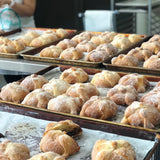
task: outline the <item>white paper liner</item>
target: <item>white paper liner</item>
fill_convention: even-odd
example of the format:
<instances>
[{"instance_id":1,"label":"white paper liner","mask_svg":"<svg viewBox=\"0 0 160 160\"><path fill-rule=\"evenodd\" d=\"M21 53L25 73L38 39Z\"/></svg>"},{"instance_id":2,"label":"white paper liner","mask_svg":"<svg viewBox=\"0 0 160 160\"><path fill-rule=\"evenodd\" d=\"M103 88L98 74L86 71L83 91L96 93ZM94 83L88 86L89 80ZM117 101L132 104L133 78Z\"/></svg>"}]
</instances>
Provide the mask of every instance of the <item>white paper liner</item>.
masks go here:
<instances>
[{"instance_id":1,"label":"white paper liner","mask_svg":"<svg viewBox=\"0 0 160 160\"><path fill-rule=\"evenodd\" d=\"M29 147L31 155L32 156L40 152L39 147L39 143L42 137L45 127L50 121L43 120L30 117L17 114L10 113L4 112L0 112L0 132L7 136L8 139L14 142L23 143L27 145ZM143 160L146 155L153 146L155 141L151 141L133 138L104 132L96 130L86 129L82 128L83 130L82 136L76 140L78 144L80 147L80 151L74 155L70 156L67 160L91 160L91 152L94 145L96 141L100 139L111 140L117 140L122 139L128 141L133 147L135 149L136 155L137 160ZM6 139L0 138L1 142L2 141Z\"/></svg>"}]
</instances>

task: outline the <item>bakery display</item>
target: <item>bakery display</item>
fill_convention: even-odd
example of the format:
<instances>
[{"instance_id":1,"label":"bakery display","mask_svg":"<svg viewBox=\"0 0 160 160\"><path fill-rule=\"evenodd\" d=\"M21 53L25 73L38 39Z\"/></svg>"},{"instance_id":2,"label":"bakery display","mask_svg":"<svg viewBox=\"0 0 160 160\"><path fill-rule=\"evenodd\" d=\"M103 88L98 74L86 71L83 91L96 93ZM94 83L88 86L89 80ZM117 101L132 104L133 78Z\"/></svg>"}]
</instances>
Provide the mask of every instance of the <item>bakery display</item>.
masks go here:
<instances>
[{"instance_id":1,"label":"bakery display","mask_svg":"<svg viewBox=\"0 0 160 160\"><path fill-rule=\"evenodd\" d=\"M70 84L62 79L60 79L52 78L49 82L43 85L42 88L53 95L53 96L57 96L65 93L70 86Z\"/></svg>"},{"instance_id":2,"label":"bakery display","mask_svg":"<svg viewBox=\"0 0 160 160\"><path fill-rule=\"evenodd\" d=\"M146 91L146 87L149 85L149 81L147 79L145 75L141 75L137 73L134 73L126 75L122 77L121 77L118 83L118 84L123 85L130 85L134 87L138 92L138 93L142 93Z\"/></svg>"},{"instance_id":3,"label":"bakery display","mask_svg":"<svg viewBox=\"0 0 160 160\"><path fill-rule=\"evenodd\" d=\"M138 93L134 87L130 85L126 85L126 86L118 84L118 85L115 86L108 91L107 96L108 97L117 104L122 105L130 105L130 104L138 99Z\"/></svg>"},{"instance_id":4,"label":"bakery display","mask_svg":"<svg viewBox=\"0 0 160 160\"><path fill-rule=\"evenodd\" d=\"M35 155L28 160L66 160L64 157L52 151L53 152L50 151L49 152L41 153L40 153L36 155Z\"/></svg>"},{"instance_id":5,"label":"bakery display","mask_svg":"<svg viewBox=\"0 0 160 160\"><path fill-rule=\"evenodd\" d=\"M126 108L123 119L122 118L121 123L125 124L129 124L134 126L138 126L146 128L153 128L160 123L160 113L157 108L151 105L147 104L143 102L140 102L136 101L134 102Z\"/></svg>"},{"instance_id":6,"label":"bakery display","mask_svg":"<svg viewBox=\"0 0 160 160\"><path fill-rule=\"evenodd\" d=\"M59 42L58 43L56 46L62 49L63 50L64 50L71 47L76 47L77 43L78 42L76 42L71 39L66 39L62 40Z\"/></svg>"},{"instance_id":7,"label":"bakery display","mask_svg":"<svg viewBox=\"0 0 160 160\"><path fill-rule=\"evenodd\" d=\"M77 143L74 139L63 132L64 131L58 130L50 130L46 132L45 132L40 142L40 150L44 152L52 151L61 155L66 158L78 152L80 148Z\"/></svg>"},{"instance_id":8,"label":"bakery display","mask_svg":"<svg viewBox=\"0 0 160 160\"><path fill-rule=\"evenodd\" d=\"M0 98L5 101L13 102L17 103L21 103L26 95L29 93L29 90L23 86L21 86L19 82L11 82L13 83L9 83L2 87L0 94Z\"/></svg>"},{"instance_id":9,"label":"bakery display","mask_svg":"<svg viewBox=\"0 0 160 160\"><path fill-rule=\"evenodd\" d=\"M143 67L149 69L160 69L160 52L158 52L157 55L153 55L148 59L144 62Z\"/></svg>"},{"instance_id":10,"label":"bakery display","mask_svg":"<svg viewBox=\"0 0 160 160\"><path fill-rule=\"evenodd\" d=\"M111 61L112 64L122 66L138 66L139 63L138 59L131 55L120 54L119 56L115 57L112 58Z\"/></svg>"},{"instance_id":11,"label":"bakery display","mask_svg":"<svg viewBox=\"0 0 160 160\"><path fill-rule=\"evenodd\" d=\"M109 57L108 51L107 53L105 50L95 50L97 49L93 50L86 55L85 60L85 61L96 62L101 62L106 61Z\"/></svg>"},{"instance_id":12,"label":"bakery display","mask_svg":"<svg viewBox=\"0 0 160 160\"><path fill-rule=\"evenodd\" d=\"M84 55L83 52L81 52L77 49L73 47L69 47L71 48L68 48L62 51L59 58L61 59L65 59L68 60L66 59L71 60L78 60L82 58L83 58Z\"/></svg>"},{"instance_id":13,"label":"bakery display","mask_svg":"<svg viewBox=\"0 0 160 160\"><path fill-rule=\"evenodd\" d=\"M83 116L99 119L106 120L106 119L114 117L116 115L117 111L118 108L116 104L108 98L107 97L93 96L87 101L86 101L82 107L80 114L82 116Z\"/></svg>"},{"instance_id":14,"label":"bakery display","mask_svg":"<svg viewBox=\"0 0 160 160\"><path fill-rule=\"evenodd\" d=\"M94 85L91 83L76 83L74 84L70 87L68 89L66 92L66 95L73 97L78 97L84 101L82 102L84 102L90 99L90 97L98 95L97 96L99 95L99 92L95 85Z\"/></svg>"},{"instance_id":15,"label":"bakery display","mask_svg":"<svg viewBox=\"0 0 160 160\"><path fill-rule=\"evenodd\" d=\"M32 90L40 88L45 84L49 82L48 81L44 76L34 74L30 74L32 75L26 77L21 81L20 85L26 88L30 91L34 91Z\"/></svg>"},{"instance_id":16,"label":"bakery display","mask_svg":"<svg viewBox=\"0 0 160 160\"><path fill-rule=\"evenodd\" d=\"M120 78L119 74L117 72L104 70L99 73L96 73L93 77L91 81L91 83L95 85L96 87L101 88L108 88L112 87L117 84Z\"/></svg>"},{"instance_id":17,"label":"bakery display","mask_svg":"<svg viewBox=\"0 0 160 160\"><path fill-rule=\"evenodd\" d=\"M0 159L3 160L28 160L30 157L30 152L28 147L24 144L20 143L16 143L9 141L5 141L1 143L0 144Z\"/></svg>"},{"instance_id":18,"label":"bakery display","mask_svg":"<svg viewBox=\"0 0 160 160\"><path fill-rule=\"evenodd\" d=\"M144 61L150 58L153 54L152 52L146 49L140 48L141 47L137 47L133 49L128 52L127 55L130 55L135 57L140 61Z\"/></svg>"},{"instance_id":19,"label":"bakery display","mask_svg":"<svg viewBox=\"0 0 160 160\"><path fill-rule=\"evenodd\" d=\"M39 53L40 57L47 57L54 58L58 58L63 50L57 46L53 45L50 46L45 48Z\"/></svg>"},{"instance_id":20,"label":"bakery display","mask_svg":"<svg viewBox=\"0 0 160 160\"><path fill-rule=\"evenodd\" d=\"M89 52L95 49L97 46L96 44L90 41L87 41L85 40L81 42L76 46L76 50L77 49L81 52Z\"/></svg>"},{"instance_id":21,"label":"bakery display","mask_svg":"<svg viewBox=\"0 0 160 160\"><path fill-rule=\"evenodd\" d=\"M79 68L71 67L72 68L67 69L64 71L62 73L59 78L71 84L78 83L80 83L87 82L89 78L89 76L83 69Z\"/></svg>"},{"instance_id":22,"label":"bakery display","mask_svg":"<svg viewBox=\"0 0 160 160\"><path fill-rule=\"evenodd\" d=\"M51 122L46 126L45 131L46 132L50 130L59 130L63 131L68 135L72 137L76 137L82 135L82 130L80 126L72 121L73 120L62 120L64 121L55 122Z\"/></svg>"},{"instance_id":23,"label":"bakery display","mask_svg":"<svg viewBox=\"0 0 160 160\"><path fill-rule=\"evenodd\" d=\"M53 95L50 93L40 88L41 89L36 89L31 92L27 95L25 97L21 104L27 105L39 108L47 108L47 107L49 100L53 98Z\"/></svg>"},{"instance_id":24,"label":"bakery display","mask_svg":"<svg viewBox=\"0 0 160 160\"><path fill-rule=\"evenodd\" d=\"M76 115L78 115L80 111L83 104L82 100L78 97L71 97L64 94L62 95L60 95L52 99L48 102L48 106L47 108L53 111L59 112L68 113Z\"/></svg>"},{"instance_id":25,"label":"bakery display","mask_svg":"<svg viewBox=\"0 0 160 160\"><path fill-rule=\"evenodd\" d=\"M128 142L124 140L109 140L101 139L96 141L93 147L91 155L92 160L136 160L136 154L134 149L129 142Z\"/></svg>"}]
</instances>

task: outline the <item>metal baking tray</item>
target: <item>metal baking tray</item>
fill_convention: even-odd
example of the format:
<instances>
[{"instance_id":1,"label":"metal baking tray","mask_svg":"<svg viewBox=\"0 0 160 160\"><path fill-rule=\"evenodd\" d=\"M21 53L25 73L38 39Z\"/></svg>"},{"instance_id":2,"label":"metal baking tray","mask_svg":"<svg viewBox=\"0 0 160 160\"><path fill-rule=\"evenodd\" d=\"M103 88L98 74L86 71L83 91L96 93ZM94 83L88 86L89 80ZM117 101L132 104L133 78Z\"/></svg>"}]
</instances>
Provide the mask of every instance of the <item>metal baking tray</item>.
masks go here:
<instances>
[{"instance_id":1,"label":"metal baking tray","mask_svg":"<svg viewBox=\"0 0 160 160\"><path fill-rule=\"evenodd\" d=\"M154 139L156 134L160 134L160 129L159 125L158 127L154 129L150 129L146 128L127 125L119 123L116 119L108 120L101 120L92 118L84 117L77 115L73 115L64 113L56 112L46 109L42 109L25 105L19 104L14 103L1 100L0 101L0 110L6 110L12 112L17 112L21 114L27 115L31 112L38 118L40 118L50 120L55 120L66 119L66 118L75 120L78 123L83 123L84 128L85 127L89 127L93 129L97 129L91 124L96 125L94 124L98 125L98 129L109 132L118 134L119 133L126 136L132 136L136 138L141 138L145 139L152 140ZM54 78L58 78L55 76L59 76L60 72L69 67L70 66L62 66L64 65L58 66L54 66L52 65L36 73L44 76L48 79ZM160 77L156 76L154 76L146 75L147 79L151 82L156 84L159 80L160 82ZM103 70L96 69L84 68L82 67L88 74L93 75L99 72ZM117 72L122 76L126 74L127 73L122 72ZM122 113L124 109L125 111L125 106L122 106Z\"/></svg>"},{"instance_id":2,"label":"metal baking tray","mask_svg":"<svg viewBox=\"0 0 160 160\"><path fill-rule=\"evenodd\" d=\"M29 60L33 61L37 61L53 63L67 65L81 66L85 67L89 67L98 68L102 67L102 63L104 62L94 62L86 61L82 59L78 60L68 60L57 58L44 57L40 57L38 51L41 51L39 50L33 50L35 51L27 52L20 54L23 58ZM127 48L123 50L119 50L118 54L121 54L124 52L126 53L127 52L133 48L137 47L140 44L146 40L148 38L144 35L140 35L144 38L143 39ZM94 32L92 33L101 34L101 32L100 32ZM108 58L108 62L112 57L114 56L111 56ZM76 35L79 35L77 34L82 33L82 31L79 32L78 31ZM127 36L130 34L125 34L123 35ZM116 56L117 54L113 55ZM122 34L121 32L120 34Z\"/></svg>"},{"instance_id":3,"label":"metal baking tray","mask_svg":"<svg viewBox=\"0 0 160 160\"><path fill-rule=\"evenodd\" d=\"M9 53L0 53L0 57L7 58L16 58L14 59L20 58L20 55L25 53L25 54L29 53L38 52L42 50L44 48L48 47L48 46L57 44L57 43L65 38L69 38L74 36L77 32L76 30L72 30L66 29L66 30L69 34L68 36L57 40L57 41L52 42L48 44L42 45L44 46L36 47L25 47L27 48L19 52L13 54ZM34 30L38 32L38 31L41 32L42 32L49 29L50 28L46 29L48 28L25 28L27 29L22 29L25 31ZM5 35L7 36L11 35L10 36L9 38L13 38L16 39L16 35L12 35L18 32L17 30L17 32L14 32L11 34L6 35L8 34ZM20 33L18 35L18 36L24 34L24 32L21 32L22 30L19 31ZM57 29L52 29L55 30Z\"/></svg>"},{"instance_id":4,"label":"metal baking tray","mask_svg":"<svg viewBox=\"0 0 160 160\"><path fill-rule=\"evenodd\" d=\"M112 58L117 56L121 54L126 54L130 51L129 50L125 50L112 57L103 63L103 67L104 65L107 70L112 70L126 72L136 72L141 74L156 75L160 75L160 70L158 69L147 69L140 66L135 67L131 66L122 66L111 64L111 60ZM136 47L138 47L144 42L148 41L152 36L147 36L149 37L144 38L144 40L143 40L136 45L138 46L133 46L133 48L132 49Z\"/></svg>"},{"instance_id":5,"label":"metal baking tray","mask_svg":"<svg viewBox=\"0 0 160 160\"><path fill-rule=\"evenodd\" d=\"M20 28L17 29L9 31L4 31L4 32L0 34L0 36L8 36L14 34L18 32L21 32L23 30Z\"/></svg>"}]
</instances>

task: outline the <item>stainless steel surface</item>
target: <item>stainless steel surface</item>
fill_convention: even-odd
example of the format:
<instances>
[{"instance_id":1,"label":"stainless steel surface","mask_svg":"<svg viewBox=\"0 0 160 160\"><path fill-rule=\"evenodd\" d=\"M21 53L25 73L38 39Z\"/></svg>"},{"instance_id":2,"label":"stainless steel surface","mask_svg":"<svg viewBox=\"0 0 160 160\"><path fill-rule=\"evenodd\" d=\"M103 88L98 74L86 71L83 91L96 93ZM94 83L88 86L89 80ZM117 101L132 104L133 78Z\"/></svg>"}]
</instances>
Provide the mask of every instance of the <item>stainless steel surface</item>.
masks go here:
<instances>
[{"instance_id":1,"label":"stainless steel surface","mask_svg":"<svg viewBox=\"0 0 160 160\"><path fill-rule=\"evenodd\" d=\"M53 64L50 63L36 62L24 60L25 59L14 59L4 58L0 58L0 74L5 74L5 72L12 71L23 72L34 73L47 67Z\"/></svg>"}]
</instances>

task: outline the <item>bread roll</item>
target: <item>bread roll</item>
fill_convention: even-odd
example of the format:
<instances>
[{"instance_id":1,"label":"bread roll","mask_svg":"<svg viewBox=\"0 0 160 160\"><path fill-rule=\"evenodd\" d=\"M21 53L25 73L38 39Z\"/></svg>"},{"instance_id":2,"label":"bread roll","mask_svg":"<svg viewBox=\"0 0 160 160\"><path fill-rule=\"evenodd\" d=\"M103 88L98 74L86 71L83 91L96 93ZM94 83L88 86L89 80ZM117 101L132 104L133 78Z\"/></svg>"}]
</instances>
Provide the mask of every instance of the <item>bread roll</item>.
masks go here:
<instances>
[{"instance_id":1,"label":"bread roll","mask_svg":"<svg viewBox=\"0 0 160 160\"><path fill-rule=\"evenodd\" d=\"M0 45L6 44L11 41L9 38L5 37L2 37L1 35L0 40Z\"/></svg>"},{"instance_id":2,"label":"bread roll","mask_svg":"<svg viewBox=\"0 0 160 160\"><path fill-rule=\"evenodd\" d=\"M69 34L65 29L61 28L60 28L56 30L56 34L58 38L63 38L68 36Z\"/></svg>"},{"instance_id":3,"label":"bread roll","mask_svg":"<svg viewBox=\"0 0 160 160\"><path fill-rule=\"evenodd\" d=\"M93 147L91 155L92 159L93 160L136 160L136 155L134 150L130 143L124 140L106 140L103 139L96 141Z\"/></svg>"},{"instance_id":4,"label":"bread roll","mask_svg":"<svg viewBox=\"0 0 160 160\"><path fill-rule=\"evenodd\" d=\"M83 69L79 68L71 67L73 68L70 68L62 72L61 76L60 74L60 79L62 79L67 82L71 84L78 83L80 83L87 82L89 78L89 76Z\"/></svg>"},{"instance_id":5,"label":"bread roll","mask_svg":"<svg viewBox=\"0 0 160 160\"><path fill-rule=\"evenodd\" d=\"M63 132L59 130L51 130L49 131L44 133L44 134L40 142L40 150L44 152L52 151L61 155L66 158L78 152L80 148L74 139Z\"/></svg>"},{"instance_id":6,"label":"bread roll","mask_svg":"<svg viewBox=\"0 0 160 160\"><path fill-rule=\"evenodd\" d=\"M8 45L15 48L16 49L16 53L17 52L24 50L26 47L24 43L18 40L14 40L10 42L8 42Z\"/></svg>"},{"instance_id":7,"label":"bread roll","mask_svg":"<svg viewBox=\"0 0 160 160\"><path fill-rule=\"evenodd\" d=\"M23 104L39 108L47 108L47 107L49 100L53 98L53 95L50 93L42 89L36 89L34 90L27 95L22 102L22 104Z\"/></svg>"},{"instance_id":8,"label":"bread roll","mask_svg":"<svg viewBox=\"0 0 160 160\"><path fill-rule=\"evenodd\" d=\"M30 157L30 152L28 148L25 144L11 142L9 141L5 141L1 143L0 144L0 159L3 160L28 160Z\"/></svg>"},{"instance_id":9,"label":"bread roll","mask_svg":"<svg viewBox=\"0 0 160 160\"><path fill-rule=\"evenodd\" d=\"M4 45L0 45L0 53L5 53L16 54L16 52L17 52L15 47L11 46L8 44L2 44Z\"/></svg>"},{"instance_id":10,"label":"bread roll","mask_svg":"<svg viewBox=\"0 0 160 160\"><path fill-rule=\"evenodd\" d=\"M114 102L109 99L110 98L104 97L93 96L87 101L86 101L82 107L80 114L82 116L83 116L99 119L106 120L106 119L114 117L116 115L118 107L117 106Z\"/></svg>"},{"instance_id":11,"label":"bread roll","mask_svg":"<svg viewBox=\"0 0 160 160\"><path fill-rule=\"evenodd\" d=\"M103 44L106 43L110 43L110 39L109 41L108 37L100 35L96 35L92 37L90 41L96 44L97 45Z\"/></svg>"},{"instance_id":12,"label":"bread roll","mask_svg":"<svg viewBox=\"0 0 160 160\"><path fill-rule=\"evenodd\" d=\"M71 47L76 47L77 43L71 39L63 39L65 40L61 40L56 46L62 49L63 50L64 50Z\"/></svg>"},{"instance_id":13,"label":"bread roll","mask_svg":"<svg viewBox=\"0 0 160 160\"><path fill-rule=\"evenodd\" d=\"M25 77L20 84L22 86L26 87L29 91L33 91L35 89L41 88L44 84L48 83L48 80L44 77L40 75L32 74L32 75Z\"/></svg>"},{"instance_id":14,"label":"bread roll","mask_svg":"<svg viewBox=\"0 0 160 160\"><path fill-rule=\"evenodd\" d=\"M129 34L128 38L132 44L139 42L141 39L142 41L142 36L137 34Z\"/></svg>"},{"instance_id":15,"label":"bread roll","mask_svg":"<svg viewBox=\"0 0 160 160\"><path fill-rule=\"evenodd\" d=\"M108 38L109 42L111 42L114 38L116 35L116 33L114 32L104 31L106 32L102 32L101 35L102 36L106 36L104 37Z\"/></svg>"}]
</instances>

